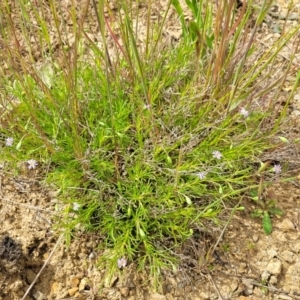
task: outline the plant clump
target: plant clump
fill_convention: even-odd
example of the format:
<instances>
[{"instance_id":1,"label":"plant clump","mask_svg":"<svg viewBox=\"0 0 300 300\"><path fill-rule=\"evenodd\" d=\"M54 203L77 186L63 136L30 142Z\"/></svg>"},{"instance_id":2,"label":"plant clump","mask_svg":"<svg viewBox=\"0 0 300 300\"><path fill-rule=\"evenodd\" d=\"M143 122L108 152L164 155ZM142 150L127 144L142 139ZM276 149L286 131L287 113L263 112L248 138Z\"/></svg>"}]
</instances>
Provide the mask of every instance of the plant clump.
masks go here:
<instances>
[{"instance_id":1,"label":"plant clump","mask_svg":"<svg viewBox=\"0 0 300 300\"><path fill-rule=\"evenodd\" d=\"M189 24L183 17L183 9L178 1L171 1L160 22L153 24L151 20L151 0L148 5L146 39L143 45L139 45L139 27L138 10L131 0L119 0L117 11L111 10L104 1L87 3L79 7L75 5L67 9L72 25L73 45L64 38L65 23L57 1L50 0L47 7L34 7L30 1L17 0L16 4L21 22L17 24L10 17L10 6L4 4L3 13L7 26L1 29L3 44L2 54L7 61L8 69L0 72L7 74L1 82L1 88L4 92L0 100L0 107L4 109L0 123L0 129L3 140L1 149L4 159L17 166L19 162L26 162L28 170L47 168L46 181L55 183L60 191L61 217L55 227L63 229L69 243L76 228L96 232L103 237L102 248L106 249L102 258L110 276L134 260L141 269L147 268L156 279L164 268L176 269L180 260L175 251L201 227L218 226L220 213L229 205L233 210L242 209L241 198L251 191L261 188L259 179L262 173L258 169L261 154L278 146L272 142L284 116L286 105L274 111L271 95L283 84L290 69L290 64L286 64L280 78L271 79L268 73L281 48L295 35L299 27L282 36L269 51L263 53L255 47L254 37L270 6L266 3L256 12L250 0L238 7L235 1L185 1L194 18ZM173 47L165 46L162 33L167 14L172 7L177 12L182 28L182 39ZM91 14L96 18L100 43L95 43L90 37L87 21ZM33 41L41 48L44 63L38 67L34 58ZM263 172L280 174L282 166L269 162ZM59 58L53 47L51 32L53 27L58 38ZM22 43L28 54L25 58L20 43L13 35L17 32L22 33ZM51 25L44 16L49 10L53 21ZM257 105L264 96L268 105ZM262 80L271 80L267 87L261 85ZM108 36L115 45L109 50ZM255 11L254 28L249 25ZM39 31L31 25L37 24Z\"/></svg>"}]
</instances>

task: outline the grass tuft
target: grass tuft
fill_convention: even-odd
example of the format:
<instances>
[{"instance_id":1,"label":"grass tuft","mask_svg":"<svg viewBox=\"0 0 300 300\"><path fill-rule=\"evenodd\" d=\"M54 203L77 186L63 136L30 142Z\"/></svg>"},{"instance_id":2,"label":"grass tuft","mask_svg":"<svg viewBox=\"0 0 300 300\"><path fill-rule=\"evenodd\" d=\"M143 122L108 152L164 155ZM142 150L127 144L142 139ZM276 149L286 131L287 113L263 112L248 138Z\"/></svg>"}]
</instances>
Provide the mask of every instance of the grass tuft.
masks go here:
<instances>
[{"instance_id":1,"label":"grass tuft","mask_svg":"<svg viewBox=\"0 0 300 300\"><path fill-rule=\"evenodd\" d=\"M19 22L12 20L8 2L3 4L3 16L6 26L1 27L2 58L7 62L0 71L4 75L1 81L1 114L2 156L14 167L25 160L29 172L36 168L47 169L46 181L56 184L60 191L61 217L55 227L64 229L66 240L70 242L76 229L96 232L104 239L100 247L105 250L100 262L106 266L109 277L132 261L136 262L140 269L147 269L157 281L163 269L176 269L180 261L176 251L200 226L208 230L220 223L219 214L228 207L240 209L241 196L260 188L259 157L264 152L276 148L280 143L274 145L273 138L285 114L287 105L274 109L277 94L291 72L291 62L283 63L281 76L272 78L278 53L296 34L299 26L282 35L267 52L262 52L255 43L255 36L271 4L265 2L257 13L250 0L238 9L235 1L218 1L218 5L208 1L185 1L194 19L186 24L180 2L171 0L160 23L151 23L151 1L148 5L145 44L141 43L138 34L141 22L134 2L121 0L116 14L104 1L87 3L80 9L74 4L67 11L72 30L69 34L61 9L56 1L50 0L48 6L35 7L30 1L16 0L16 11ZM173 47L166 46L162 33L170 8L175 8L182 26L183 39ZM92 39L87 21L93 16L97 22L99 43ZM274 172L270 161L265 172ZM39 49L40 63L35 58ZM53 44L54 37L57 41L57 50ZM295 87L300 79L295 77Z\"/></svg>"}]
</instances>

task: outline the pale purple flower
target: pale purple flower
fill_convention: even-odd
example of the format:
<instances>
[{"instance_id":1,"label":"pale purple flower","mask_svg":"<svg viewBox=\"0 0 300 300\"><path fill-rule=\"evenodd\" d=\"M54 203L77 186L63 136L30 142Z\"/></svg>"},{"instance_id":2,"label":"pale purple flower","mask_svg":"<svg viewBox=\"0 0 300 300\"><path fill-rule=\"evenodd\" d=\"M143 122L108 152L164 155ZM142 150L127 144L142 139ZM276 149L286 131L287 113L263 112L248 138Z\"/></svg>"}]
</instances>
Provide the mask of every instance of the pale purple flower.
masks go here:
<instances>
[{"instance_id":1,"label":"pale purple flower","mask_svg":"<svg viewBox=\"0 0 300 300\"><path fill-rule=\"evenodd\" d=\"M151 107L151 105L149 104L145 104L147 105L144 105L143 109L145 110L149 110Z\"/></svg>"},{"instance_id":2,"label":"pale purple flower","mask_svg":"<svg viewBox=\"0 0 300 300\"><path fill-rule=\"evenodd\" d=\"M80 207L80 206L81 205L76 202L74 202L73 205L73 210L78 211Z\"/></svg>"},{"instance_id":3,"label":"pale purple flower","mask_svg":"<svg viewBox=\"0 0 300 300\"><path fill-rule=\"evenodd\" d=\"M249 110L248 112L245 108L241 108L240 113L242 115L246 118L249 116Z\"/></svg>"},{"instance_id":4,"label":"pale purple flower","mask_svg":"<svg viewBox=\"0 0 300 300\"><path fill-rule=\"evenodd\" d=\"M221 159L222 155L220 151L217 150L212 152L213 157L217 159Z\"/></svg>"},{"instance_id":5,"label":"pale purple flower","mask_svg":"<svg viewBox=\"0 0 300 300\"><path fill-rule=\"evenodd\" d=\"M195 174L195 175L202 180L203 179L206 177L207 173L206 171L202 171Z\"/></svg>"},{"instance_id":6,"label":"pale purple flower","mask_svg":"<svg viewBox=\"0 0 300 300\"><path fill-rule=\"evenodd\" d=\"M8 147L13 145L14 139L12 137L8 137L9 138L6 138L5 143L6 147L7 145Z\"/></svg>"},{"instance_id":7,"label":"pale purple flower","mask_svg":"<svg viewBox=\"0 0 300 300\"><path fill-rule=\"evenodd\" d=\"M282 169L280 164L276 164L278 165L274 165L274 172L277 174L281 173Z\"/></svg>"},{"instance_id":8,"label":"pale purple flower","mask_svg":"<svg viewBox=\"0 0 300 300\"><path fill-rule=\"evenodd\" d=\"M119 269L125 268L127 264L127 260L123 257L120 259L118 259L117 264Z\"/></svg>"},{"instance_id":9,"label":"pale purple flower","mask_svg":"<svg viewBox=\"0 0 300 300\"><path fill-rule=\"evenodd\" d=\"M36 160L32 159L31 159L27 161L28 167L28 169L35 169L36 168L38 164Z\"/></svg>"}]
</instances>

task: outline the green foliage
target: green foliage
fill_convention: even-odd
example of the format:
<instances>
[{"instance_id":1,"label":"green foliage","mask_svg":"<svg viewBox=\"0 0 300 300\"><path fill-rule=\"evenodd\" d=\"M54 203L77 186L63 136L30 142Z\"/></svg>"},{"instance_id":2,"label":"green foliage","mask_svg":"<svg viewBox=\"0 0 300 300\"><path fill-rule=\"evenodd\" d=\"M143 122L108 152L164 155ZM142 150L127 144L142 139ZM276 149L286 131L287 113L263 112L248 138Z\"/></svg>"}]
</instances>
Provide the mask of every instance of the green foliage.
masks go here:
<instances>
[{"instance_id":1,"label":"green foliage","mask_svg":"<svg viewBox=\"0 0 300 300\"><path fill-rule=\"evenodd\" d=\"M125 14L116 14L112 19L104 16L105 2L99 1L79 12L71 8L75 40L72 46L63 41L64 29L55 0L49 2L59 40L61 56L57 57L50 40L50 26L43 17L43 11L19 0L21 25L25 45L31 45L32 39L40 45L46 60L37 68L32 48L28 46L28 61L23 57L19 48L12 52L9 35L18 30L18 25L8 21L9 27L2 31L4 53L10 72L0 83L7 96L1 100L1 105L6 108L0 123L1 134L5 137L2 146L2 158L16 164L35 158L41 168L47 167L47 182L55 183L60 191L61 204L58 208L62 216L55 227L63 229L68 243L76 229L97 232L105 241L98 247L105 249L100 262L106 268L109 278L117 271L119 258L136 262L140 269L147 269L156 280L164 268L177 269L179 257L176 252L199 226L210 230L212 225L218 226L220 212L240 199L241 195L260 186L255 175L266 169L265 164L257 171L257 163L262 152L279 146L270 142L279 125L284 111L277 120L272 101L263 110L254 103L281 88L292 64L286 65L281 77L274 80L266 87L259 83L271 78L263 73L269 72L278 53L299 28L294 29L277 41L269 52L262 53L253 45L253 37L267 9L263 6L248 41L243 35L252 11L251 5L244 7L237 20L232 1L221 1L215 15L213 3L209 1L186 1L194 19L186 25L179 1L170 1L178 13L184 37L174 48L164 45L162 34L163 23L153 25L147 17L147 34L145 45L139 45L134 19L137 13L132 2L123 0L119 4ZM97 46L90 38L83 24L89 9L96 13L102 44ZM254 214L263 218L264 228L268 233L272 230L270 214L280 214L279 210L272 201ZM107 34L111 36L118 54L114 56L108 47ZM38 32L33 29L31 17L41 26ZM116 37L115 26L119 26L121 42ZM11 136L15 143L9 147L5 141ZM20 61L20 71L15 64L15 55ZM4 16L9 16L9 8L5 7ZM114 14L107 6L108 15ZM221 29L222 23L228 27ZM299 79L295 79L295 88Z\"/></svg>"},{"instance_id":2,"label":"green foliage","mask_svg":"<svg viewBox=\"0 0 300 300\"><path fill-rule=\"evenodd\" d=\"M263 228L264 230L267 235L271 234L272 230L272 224L271 219L268 212L266 211L264 211L263 216L262 222Z\"/></svg>"},{"instance_id":3,"label":"green foliage","mask_svg":"<svg viewBox=\"0 0 300 300\"><path fill-rule=\"evenodd\" d=\"M251 191L251 198L257 203L260 208L255 209L250 215L254 218L262 218L262 226L264 231L267 235L271 234L273 229L271 216L273 215L282 216L283 212L280 208L275 205L277 205L275 200L271 199L264 199L263 201L261 194L262 189L258 189L258 191L255 190Z\"/></svg>"}]
</instances>

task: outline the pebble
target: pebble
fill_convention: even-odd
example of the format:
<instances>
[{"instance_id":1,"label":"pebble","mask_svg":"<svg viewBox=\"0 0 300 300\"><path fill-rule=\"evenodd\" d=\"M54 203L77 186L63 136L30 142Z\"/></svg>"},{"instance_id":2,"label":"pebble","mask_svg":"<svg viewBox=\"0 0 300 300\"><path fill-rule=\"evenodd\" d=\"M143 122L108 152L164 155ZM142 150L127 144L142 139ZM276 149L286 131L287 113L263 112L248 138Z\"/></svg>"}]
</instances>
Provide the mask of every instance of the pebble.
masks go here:
<instances>
[{"instance_id":1,"label":"pebble","mask_svg":"<svg viewBox=\"0 0 300 300\"><path fill-rule=\"evenodd\" d=\"M259 236L255 234L254 234L252 238L254 242L257 242L259 240Z\"/></svg>"},{"instance_id":2,"label":"pebble","mask_svg":"<svg viewBox=\"0 0 300 300\"><path fill-rule=\"evenodd\" d=\"M152 294L150 298L152 300L167 300L166 297L166 296L156 293L154 294Z\"/></svg>"},{"instance_id":3,"label":"pebble","mask_svg":"<svg viewBox=\"0 0 300 300\"><path fill-rule=\"evenodd\" d=\"M277 276L274 276L274 275L270 277L269 284L276 285L278 282Z\"/></svg>"},{"instance_id":4,"label":"pebble","mask_svg":"<svg viewBox=\"0 0 300 300\"><path fill-rule=\"evenodd\" d=\"M268 256L270 259L276 257L278 253L277 252L276 250L271 248L271 249L267 251L268 255Z\"/></svg>"},{"instance_id":5,"label":"pebble","mask_svg":"<svg viewBox=\"0 0 300 300\"><path fill-rule=\"evenodd\" d=\"M68 289L68 292L69 296L74 296L79 289L77 288L79 287L74 287L70 289Z\"/></svg>"},{"instance_id":6,"label":"pebble","mask_svg":"<svg viewBox=\"0 0 300 300\"><path fill-rule=\"evenodd\" d=\"M42 300L46 299L46 295L41 292L37 290L37 292L36 290L33 294L33 298L36 300Z\"/></svg>"},{"instance_id":7,"label":"pebble","mask_svg":"<svg viewBox=\"0 0 300 300\"><path fill-rule=\"evenodd\" d=\"M55 282L51 285L51 292L55 294L57 293L58 289L58 284L59 283Z\"/></svg>"},{"instance_id":8,"label":"pebble","mask_svg":"<svg viewBox=\"0 0 300 300\"><path fill-rule=\"evenodd\" d=\"M288 17L287 19L290 20L297 20L297 22L300 18L299 14L297 13L291 13Z\"/></svg>"},{"instance_id":9,"label":"pebble","mask_svg":"<svg viewBox=\"0 0 300 300\"><path fill-rule=\"evenodd\" d=\"M252 284L252 280L250 279L242 279L243 284L245 285L244 294L247 296L251 295L252 294L253 294L254 285Z\"/></svg>"},{"instance_id":10,"label":"pebble","mask_svg":"<svg viewBox=\"0 0 300 300\"><path fill-rule=\"evenodd\" d=\"M36 273L31 270L32 269L27 269L26 272L26 277L28 282L31 283L35 280L36 276Z\"/></svg>"},{"instance_id":11,"label":"pebble","mask_svg":"<svg viewBox=\"0 0 300 300\"><path fill-rule=\"evenodd\" d=\"M75 298L79 300L85 300L86 298L86 296L82 295L82 294L78 292L75 294Z\"/></svg>"},{"instance_id":12,"label":"pebble","mask_svg":"<svg viewBox=\"0 0 300 300\"><path fill-rule=\"evenodd\" d=\"M73 287L77 287L78 286L80 281L78 277L72 277L70 281L70 286Z\"/></svg>"},{"instance_id":13,"label":"pebble","mask_svg":"<svg viewBox=\"0 0 300 300\"><path fill-rule=\"evenodd\" d=\"M275 258L273 258L268 264L266 269L270 274L275 275L279 275L281 273L282 265L281 261L279 259Z\"/></svg>"},{"instance_id":14,"label":"pebble","mask_svg":"<svg viewBox=\"0 0 300 300\"><path fill-rule=\"evenodd\" d=\"M280 257L285 261L289 263L293 263L295 260L294 253L290 251L284 251L281 255Z\"/></svg>"},{"instance_id":15,"label":"pebble","mask_svg":"<svg viewBox=\"0 0 300 300\"><path fill-rule=\"evenodd\" d=\"M285 294L280 294L278 297L278 299L287 300L293 300L293 298Z\"/></svg>"},{"instance_id":16,"label":"pebble","mask_svg":"<svg viewBox=\"0 0 300 300\"><path fill-rule=\"evenodd\" d=\"M210 295L206 292L203 291L199 293L200 299L206 299L204 300L210 299Z\"/></svg>"},{"instance_id":17,"label":"pebble","mask_svg":"<svg viewBox=\"0 0 300 300\"><path fill-rule=\"evenodd\" d=\"M295 229L294 225L289 219L285 218L282 222L278 223L278 225L277 225L279 229L286 232L291 231L295 231Z\"/></svg>"},{"instance_id":18,"label":"pebble","mask_svg":"<svg viewBox=\"0 0 300 300\"><path fill-rule=\"evenodd\" d=\"M85 277L86 278L83 278L80 282L79 287L79 291L81 291L85 289L88 285L89 281L89 279Z\"/></svg>"},{"instance_id":19,"label":"pebble","mask_svg":"<svg viewBox=\"0 0 300 300\"><path fill-rule=\"evenodd\" d=\"M291 246L291 248L294 252L299 253L300 251L300 241L297 242L296 240Z\"/></svg>"},{"instance_id":20,"label":"pebble","mask_svg":"<svg viewBox=\"0 0 300 300\"><path fill-rule=\"evenodd\" d=\"M261 280L263 281L267 281L269 279L270 275L270 273L268 271L264 270L261 275Z\"/></svg>"},{"instance_id":21,"label":"pebble","mask_svg":"<svg viewBox=\"0 0 300 300\"><path fill-rule=\"evenodd\" d=\"M129 293L129 288L127 287L122 287L121 289L120 287L120 292L122 296L127 297Z\"/></svg>"}]
</instances>

